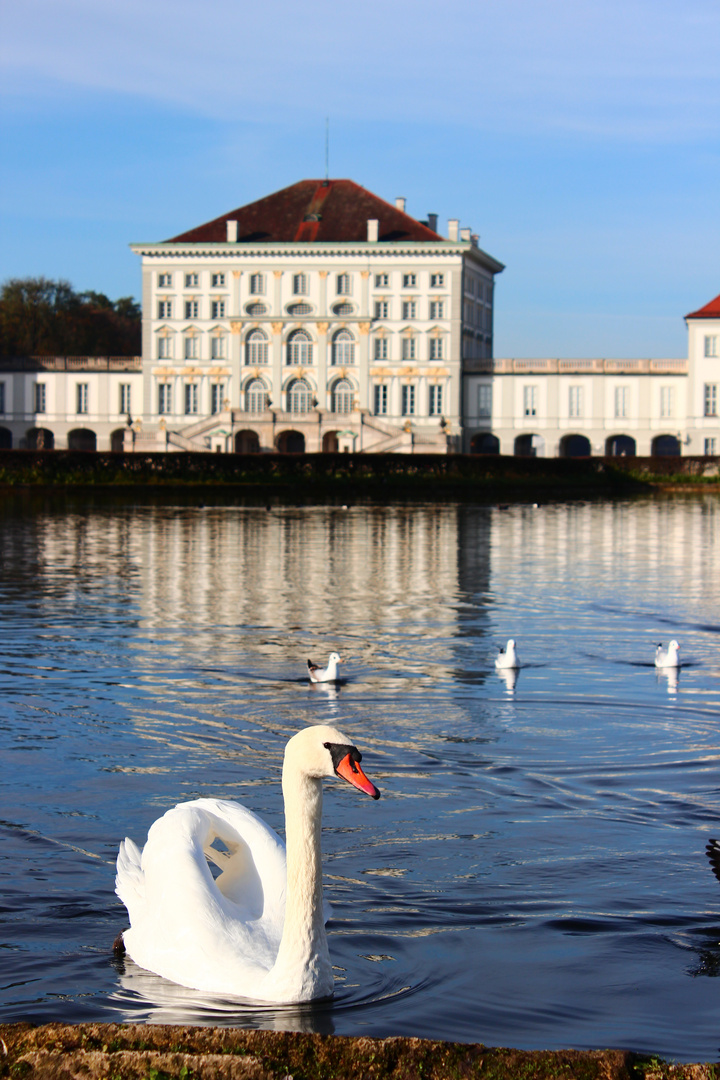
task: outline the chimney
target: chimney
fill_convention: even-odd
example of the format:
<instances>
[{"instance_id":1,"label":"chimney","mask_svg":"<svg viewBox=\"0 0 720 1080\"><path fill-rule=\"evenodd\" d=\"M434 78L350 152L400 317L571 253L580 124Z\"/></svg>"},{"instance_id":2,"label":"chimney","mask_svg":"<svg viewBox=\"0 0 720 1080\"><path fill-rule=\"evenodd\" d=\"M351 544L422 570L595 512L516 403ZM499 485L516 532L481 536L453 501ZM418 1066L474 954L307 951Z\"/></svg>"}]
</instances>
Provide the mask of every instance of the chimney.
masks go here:
<instances>
[{"instance_id":1,"label":"chimney","mask_svg":"<svg viewBox=\"0 0 720 1080\"><path fill-rule=\"evenodd\" d=\"M228 243L236 243L238 238L238 224L237 220L226 220L226 239Z\"/></svg>"},{"instance_id":2,"label":"chimney","mask_svg":"<svg viewBox=\"0 0 720 1080\"><path fill-rule=\"evenodd\" d=\"M404 213L406 204L406 198L402 196L396 197L395 204L398 210Z\"/></svg>"},{"instance_id":3,"label":"chimney","mask_svg":"<svg viewBox=\"0 0 720 1080\"><path fill-rule=\"evenodd\" d=\"M478 248L479 244L479 234L474 234L474 232L471 236L471 242L473 247Z\"/></svg>"},{"instance_id":4,"label":"chimney","mask_svg":"<svg viewBox=\"0 0 720 1080\"><path fill-rule=\"evenodd\" d=\"M458 238L459 220L457 219L448 219L448 238L450 241L457 242Z\"/></svg>"},{"instance_id":5,"label":"chimney","mask_svg":"<svg viewBox=\"0 0 720 1080\"><path fill-rule=\"evenodd\" d=\"M367 242L377 242L379 233L379 219L367 219Z\"/></svg>"},{"instance_id":6,"label":"chimney","mask_svg":"<svg viewBox=\"0 0 720 1080\"><path fill-rule=\"evenodd\" d=\"M428 227L433 231L437 232L437 228L438 214L434 213L428 213Z\"/></svg>"},{"instance_id":7,"label":"chimney","mask_svg":"<svg viewBox=\"0 0 720 1080\"><path fill-rule=\"evenodd\" d=\"M470 242L471 238L471 227L463 227L460 231L460 237L462 241L466 242Z\"/></svg>"}]
</instances>

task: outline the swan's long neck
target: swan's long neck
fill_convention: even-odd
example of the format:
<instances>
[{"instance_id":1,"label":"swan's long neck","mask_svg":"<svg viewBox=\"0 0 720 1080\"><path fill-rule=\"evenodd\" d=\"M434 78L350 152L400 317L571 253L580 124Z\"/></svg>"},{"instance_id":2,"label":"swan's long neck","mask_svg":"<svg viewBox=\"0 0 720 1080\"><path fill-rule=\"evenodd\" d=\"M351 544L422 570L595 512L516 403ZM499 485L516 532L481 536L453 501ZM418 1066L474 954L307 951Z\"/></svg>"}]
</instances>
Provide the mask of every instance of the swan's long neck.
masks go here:
<instances>
[{"instance_id":1,"label":"swan's long neck","mask_svg":"<svg viewBox=\"0 0 720 1080\"><path fill-rule=\"evenodd\" d=\"M324 925L323 908L321 848L322 782L285 768L283 772L283 791L285 803L287 875L286 905L283 932L275 965L269 974L270 980L279 987L287 987L287 1001L332 994L333 980Z\"/></svg>"}]
</instances>

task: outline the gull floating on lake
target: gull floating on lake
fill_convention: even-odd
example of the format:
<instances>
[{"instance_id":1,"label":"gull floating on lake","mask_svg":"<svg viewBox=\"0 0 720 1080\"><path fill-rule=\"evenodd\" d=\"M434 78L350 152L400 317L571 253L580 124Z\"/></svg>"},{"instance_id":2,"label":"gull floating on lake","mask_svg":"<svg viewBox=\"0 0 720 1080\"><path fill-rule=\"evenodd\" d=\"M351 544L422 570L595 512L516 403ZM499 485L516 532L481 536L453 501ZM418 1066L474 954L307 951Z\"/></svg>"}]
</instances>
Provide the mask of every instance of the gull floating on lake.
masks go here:
<instances>
[{"instance_id":1,"label":"gull floating on lake","mask_svg":"<svg viewBox=\"0 0 720 1080\"><path fill-rule=\"evenodd\" d=\"M314 683L323 682L335 682L338 678L337 665L341 663L341 658L336 652L330 653L328 664L326 668L322 668L308 659L307 664L310 681Z\"/></svg>"},{"instance_id":2,"label":"gull floating on lake","mask_svg":"<svg viewBox=\"0 0 720 1080\"><path fill-rule=\"evenodd\" d=\"M680 666L679 649L679 643L674 639L670 641L667 649L663 649L662 644L658 644L655 657L655 666L658 668L676 668Z\"/></svg>"},{"instance_id":3,"label":"gull floating on lake","mask_svg":"<svg viewBox=\"0 0 720 1080\"><path fill-rule=\"evenodd\" d=\"M509 639L505 648L501 648L498 656L495 661L495 666L497 670L512 669L517 669L520 665L519 658L516 651L514 639Z\"/></svg>"}]
</instances>

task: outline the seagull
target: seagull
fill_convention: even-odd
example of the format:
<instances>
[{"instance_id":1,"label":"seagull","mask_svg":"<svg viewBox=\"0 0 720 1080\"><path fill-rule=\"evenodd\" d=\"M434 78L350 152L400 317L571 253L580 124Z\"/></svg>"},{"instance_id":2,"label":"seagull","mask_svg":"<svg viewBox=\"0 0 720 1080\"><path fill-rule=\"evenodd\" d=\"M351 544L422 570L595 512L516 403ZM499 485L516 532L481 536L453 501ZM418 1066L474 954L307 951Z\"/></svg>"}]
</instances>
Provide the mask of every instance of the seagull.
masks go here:
<instances>
[{"instance_id":1,"label":"seagull","mask_svg":"<svg viewBox=\"0 0 720 1080\"><path fill-rule=\"evenodd\" d=\"M515 647L515 643L514 639L509 639L505 648L500 648L500 652L495 661L495 667L498 669L516 669L520 667L519 659Z\"/></svg>"},{"instance_id":2,"label":"seagull","mask_svg":"<svg viewBox=\"0 0 720 1080\"><path fill-rule=\"evenodd\" d=\"M655 666L658 668L676 668L680 666L679 649L679 645L677 641L673 639L670 642L666 650L662 648L662 643L657 645L655 660Z\"/></svg>"},{"instance_id":3,"label":"seagull","mask_svg":"<svg viewBox=\"0 0 720 1080\"><path fill-rule=\"evenodd\" d=\"M321 668L308 659L307 664L310 681L314 683L323 682L333 682L338 679L337 666L342 660L336 652L330 653L328 664L326 668Z\"/></svg>"}]
</instances>

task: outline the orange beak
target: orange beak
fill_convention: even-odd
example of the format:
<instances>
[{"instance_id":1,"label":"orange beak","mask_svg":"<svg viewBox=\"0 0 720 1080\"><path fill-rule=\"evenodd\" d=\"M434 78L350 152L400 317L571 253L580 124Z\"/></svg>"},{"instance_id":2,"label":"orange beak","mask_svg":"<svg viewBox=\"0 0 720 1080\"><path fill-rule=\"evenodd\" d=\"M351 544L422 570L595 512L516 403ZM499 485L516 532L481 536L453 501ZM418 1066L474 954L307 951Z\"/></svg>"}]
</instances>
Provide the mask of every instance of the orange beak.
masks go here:
<instances>
[{"instance_id":1,"label":"orange beak","mask_svg":"<svg viewBox=\"0 0 720 1080\"><path fill-rule=\"evenodd\" d=\"M339 763L336 768L337 774L346 780L351 784L360 790L368 794L374 799L380 799L380 793L378 790L366 776L358 763L353 761L349 752Z\"/></svg>"}]
</instances>

